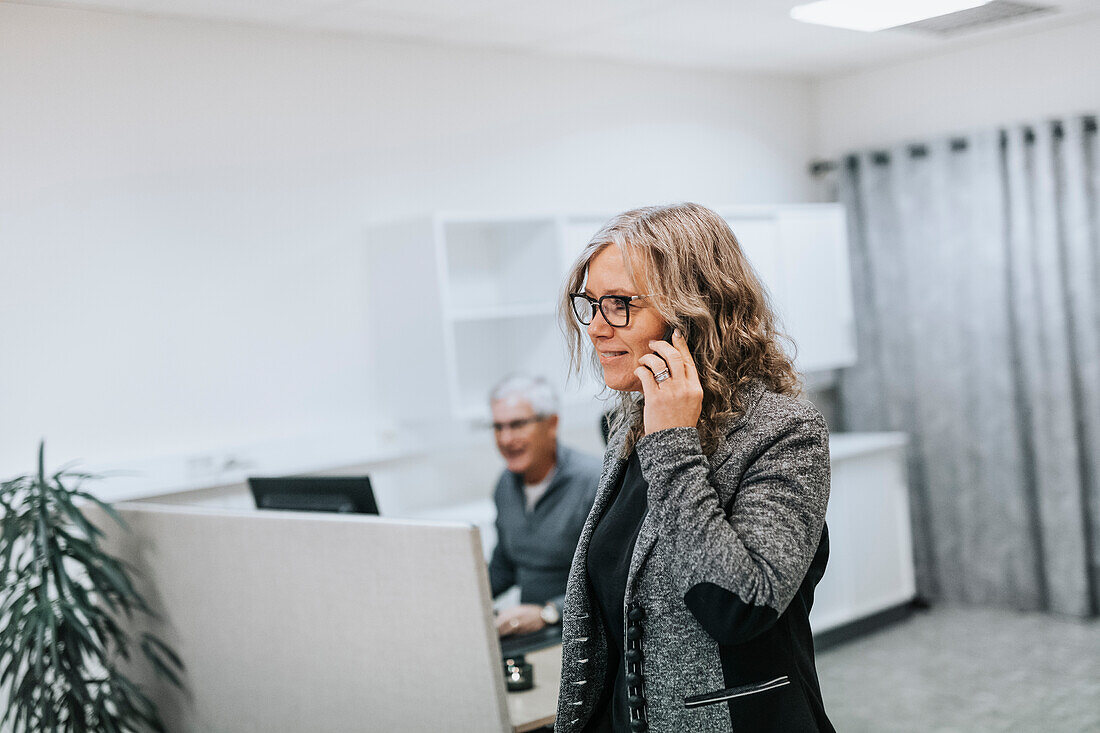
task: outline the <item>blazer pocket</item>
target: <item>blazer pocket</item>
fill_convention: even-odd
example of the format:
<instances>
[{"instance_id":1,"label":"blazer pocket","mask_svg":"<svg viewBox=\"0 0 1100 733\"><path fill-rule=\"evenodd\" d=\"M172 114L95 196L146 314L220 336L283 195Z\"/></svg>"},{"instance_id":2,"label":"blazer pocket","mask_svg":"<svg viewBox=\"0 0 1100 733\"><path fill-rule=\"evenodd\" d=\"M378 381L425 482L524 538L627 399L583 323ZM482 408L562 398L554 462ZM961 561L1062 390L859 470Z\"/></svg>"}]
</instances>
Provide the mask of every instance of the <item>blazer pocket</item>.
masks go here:
<instances>
[{"instance_id":1,"label":"blazer pocket","mask_svg":"<svg viewBox=\"0 0 1100 733\"><path fill-rule=\"evenodd\" d=\"M725 702L742 697L761 693L789 685L790 681L788 676L782 676L769 681L750 684L684 698L684 704L686 708L693 708Z\"/></svg>"}]
</instances>

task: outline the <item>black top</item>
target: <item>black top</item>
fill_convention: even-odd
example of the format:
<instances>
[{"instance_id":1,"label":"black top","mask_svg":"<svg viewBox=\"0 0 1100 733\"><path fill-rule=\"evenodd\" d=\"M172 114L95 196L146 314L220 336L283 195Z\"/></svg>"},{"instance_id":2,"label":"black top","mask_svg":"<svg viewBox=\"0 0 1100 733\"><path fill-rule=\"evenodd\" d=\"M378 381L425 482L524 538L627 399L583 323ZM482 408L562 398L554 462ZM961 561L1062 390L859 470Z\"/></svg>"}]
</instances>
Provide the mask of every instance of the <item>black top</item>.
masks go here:
<instances>
[{"instance_id":1,"label":"black top","mask_svg":"<svg viewBox=\"0 0 1100 733\"><path fill-rule=\"evenodd\" d=\"M624 609L626 586L630 562L642 522L646 515L648 485L643 476L637 454L632 452L613 496L593 532L587 553L587 572L608 636L609 644L607 674L603 699L589 723L589 731L630 731L630 714L627 702L628 694L624 671Z\"/></svg>"}]
</instances>

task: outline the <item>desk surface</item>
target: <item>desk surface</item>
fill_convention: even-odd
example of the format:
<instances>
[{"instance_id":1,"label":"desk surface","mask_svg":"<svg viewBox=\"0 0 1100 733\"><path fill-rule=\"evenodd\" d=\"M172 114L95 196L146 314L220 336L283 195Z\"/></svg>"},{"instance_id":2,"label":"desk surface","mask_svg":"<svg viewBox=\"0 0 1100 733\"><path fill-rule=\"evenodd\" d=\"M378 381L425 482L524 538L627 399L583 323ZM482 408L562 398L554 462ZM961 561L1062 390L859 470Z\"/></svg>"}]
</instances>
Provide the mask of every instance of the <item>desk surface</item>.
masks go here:
<instances>
[{"instance_id":1,"label":"desk surface","mask_svg":"<svg viewBox=\"0 0 1100 733\"><path fill-rule=\"evenodd\" d=\"M535 685L528 691L506 693L509 717L517 733L534 730L554 723L556 715L559 686L561 671L562 649L561 644L524 655L526 661L532 664Z\"/></svg>"}]
</instances>

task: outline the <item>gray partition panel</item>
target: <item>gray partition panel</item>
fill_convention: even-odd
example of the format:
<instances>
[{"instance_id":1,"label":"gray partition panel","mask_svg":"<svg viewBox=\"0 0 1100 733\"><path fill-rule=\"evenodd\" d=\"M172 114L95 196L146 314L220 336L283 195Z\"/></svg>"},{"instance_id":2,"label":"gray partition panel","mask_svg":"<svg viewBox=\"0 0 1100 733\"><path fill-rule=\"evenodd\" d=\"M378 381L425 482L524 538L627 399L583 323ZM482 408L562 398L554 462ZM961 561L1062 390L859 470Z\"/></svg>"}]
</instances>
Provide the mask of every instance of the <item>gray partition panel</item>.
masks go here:
<instances>
[{"instance_id":1,"label":"gray partition panel","mask_svg":"<svg viewBox=\"0 0 1100 733\"><path fill-rule=\"evenodd\" d=\"M180 653L186 664L186 695L154 679L144 665L134 672L152 692L172 731L327 731L510 731L497 640L493 627L488 582L476 528L450 524L306 513L209 511L142 504L118 507L133 532L119 532L100 514L93 521L110 531L108 545L143 574L142 586L163 619L152 627Z\"/></svg>"}]
</instances>

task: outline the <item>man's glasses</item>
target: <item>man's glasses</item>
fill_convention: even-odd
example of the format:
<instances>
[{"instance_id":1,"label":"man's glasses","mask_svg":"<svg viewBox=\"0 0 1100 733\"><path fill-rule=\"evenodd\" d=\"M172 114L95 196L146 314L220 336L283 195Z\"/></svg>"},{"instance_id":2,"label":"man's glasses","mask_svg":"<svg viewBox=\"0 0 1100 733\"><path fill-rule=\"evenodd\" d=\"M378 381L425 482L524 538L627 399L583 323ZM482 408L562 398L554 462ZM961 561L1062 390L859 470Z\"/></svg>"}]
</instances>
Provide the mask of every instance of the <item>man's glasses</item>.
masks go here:
<instances>
[{"instance_id":1,"label":"man's glasses","mask_svg":"<svg viewBox=\"0 0 1100 733\"><path fill-rule=\"evenodd\" d=\"M495 433L501 433L506 430L517 431L542 420L546 416L540 415L530 417L506 422L493 422L492 427Z\"/></svg>"},{"instance_id":2,"label":"man's glasses","mask_svg":"<svg viewBox=\"0 0 1100 733\"><path fill-rule=\"evenodd\" d=\"M614 295L607 295L594 299L583 293L574 293L570 295L573 312L580 323L586 326L590 324L594 318L597 310L601 312L606 322L612 327L624 327L629 324L630 304L634 299L653 297L647 294L630 296Z\"/></svg>"}]
</instances>

